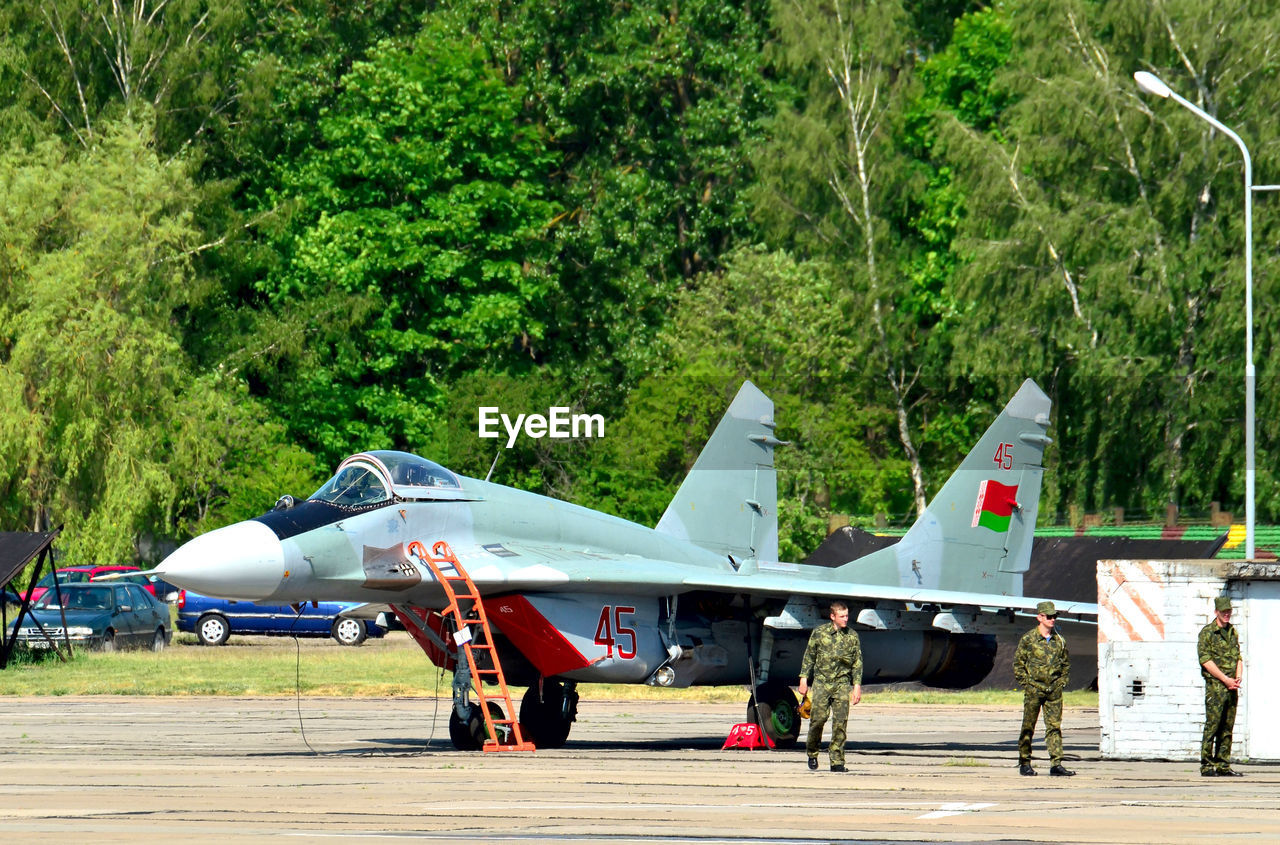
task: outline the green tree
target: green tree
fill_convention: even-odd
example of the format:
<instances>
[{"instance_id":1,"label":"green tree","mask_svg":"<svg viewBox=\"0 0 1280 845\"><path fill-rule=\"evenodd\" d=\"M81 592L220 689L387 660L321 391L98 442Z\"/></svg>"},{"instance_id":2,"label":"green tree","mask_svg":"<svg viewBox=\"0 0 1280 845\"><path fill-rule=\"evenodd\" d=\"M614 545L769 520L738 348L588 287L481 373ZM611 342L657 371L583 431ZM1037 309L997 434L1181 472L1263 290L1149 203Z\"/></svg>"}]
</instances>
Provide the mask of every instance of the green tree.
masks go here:
<instances>
[{"instance_id":1,"label":"green tree","mask_svg":"<svg viewBox=\"0 0 1280 845\"><path fill-rule=\"evenodd\" d=\"M957 119L940 122L934 152L955 173L967 210L957 230L958 251L965 256L949 290L959 309L953 371L1011 386L1028 373L1040 378L1057 400L1057 464L1047 487L1050 501L1094 508L1115 504L1150 512L1169 501L1204 509L1210 500L1238 501L1241 486L1239 340L1242 336L1239 255L1242 198L1239 153L1191 115L1169 104L1148 102L1137 90L1130 74L1148 66L1249 138L1275 137L1276 87L1254 81L1275 76L1276 62L1263 33L1275 30L1274 11L1241 2L1208 6L1187 2L1096 4L1071 0L1029 0L1008 6L1015 58L993 83L1008 93L1008 101L989 125ZM1275 159L1264 145L1260 170ZM1271 378L1264 361L1259 379Z\"/></svg>"},{"instance_id":2,"label":"green tree","mask_svg":"<svg viewBox=\"0 0 1280 845\"><path fill-rule=\"evenodd\" d=\"M961 164L932 158L938 122L957 122L979 132L990 130L1009 102L1009 94L996 84L996 75L1010 62L1013 37L1007 15L996 7L964 16L955 22L952 41L918 67L919 90L908 103L900 133L900 142L918 161L916 165L928 175L924 192L909 198L909 239L913 247L909 265L911 292L904 304L922 320L940 323L930 334L930 355L950 356L946 348L950 325L946 320L957 311L949 295L951 277L960 258L954 249L957 227L965 211L965 197L953 174Z\"/></svg>"},{"instance_id":3,"label":"green tree","mask_svg":"<svg viewBox=\"0 0 1280 845\"><path fill-rule=\"evenodd\" d=\"M301 326L308 339L295 357L281 357L276 349L250 367L272 404L292 419L292 434L331 461L353 448L414 445L425 441L434 415L441 376L479 365L502 368L526 362L545 328L534 315L550 289L545 228L556 210L543 194L551 161L536 129L518 127L519 99L490 68L470 38L433 26L408 46L386 41L345 75L335 104L320 113L320 145L311 155L286 163L276 204L294 211L276 241L281 265L256 284L271 316L298 325L288 312L321 313L330 319Z\"/></svg>"},{"instance_id":4,"label":"green tree","mask_svg":"<svg viewBox=\"0 0 1280 845\"><path fill-rule=\"evenodd\" d=\"M671 322L661 338L665 368L643 380L631 394L624 415L593 469L600 473L605 506L643 522L655 523L744 379L750 379L775 401L779 437L792 443L776 452L780 500L789 502L781 512L780 547L784 559L801 558L823 539L828 512L854 513L901 512L911 506L901 483L907 469L884 429L892 425L891 413L876 407L857 409L843 393L847 375L875 340L854 330L854 298L842 289L842 274L829 263L813 260L800 262L785 253L743 248L729 257L724 272L703 276L696 287L681 296Z\"/></svg>"},{"instance_id":5,"label":"green tree","mask_svg":"<svg viewBox=\"0 0 1280 845\"><path fill-rule=\"evenodd\" d=\"M842 265L847 279L846 288L867 320L874 343L868 349L868 361L849 390L865 406L889 407L893 414L893 430L907 463L916 511L922 512L927 500L925 469L918 445L920 405L927 397L928 385L921 382L930 319L924 319L910 307L913 294L898 266L905 263L901 238L902 197L913 190L912 172L895 147L894 128L903 107L904 89L912 73L910 18L897 0L814 0L780 6L775 13L780 64L798 84L794 102L784 103L770 127L770 139L757 156L761 177L756 195L756 210L773 238Z\"/></svg>"},{"instance_id":6,"label":"green tree","mask_svg":"<svg viewBox=\"0 0 1280 845\"><path fill-rule=\"evenodd\" d=\"M295 161L320 142L319 121L322 110L332 107L342 88L342 79L356 61L363 61L382 40L411 38L420 28L423 16L431 4L425 0L359 0L336 4L321 0L295 0L286 4L271 0L243 0L247 22L235 58L227 64L232 77L228 87L233 96L228 127L210 137L201 171L207 178L230 181L235 208L252 220L272 207L266 195L277 188L282 162ZM252 250L231 255L247 265L241 272L250 273L257 269ZM241 268L227 267L229 273Z\"/></svg>"},{"instance_id":7,"label":"green tree","mask_svg":"<svg viewBox=\"0 0 1280 845\"><path fill-rule=\"evenodd\" d=\"M753 235L744 193L753 177L746 147L771 109L773 83L763 51L769 21L760 3L716 0L618 2L614 0L573 0L567 3L519 2L450 3L480 36L509 83L526 93L526 118L544 127L561 160L550 187L562 211L553 228L558 285L545 304L547 331L538 356L562 369L584 368L587 382L602 370L612 383L628 386L655 363L652 340L667 318L675 295L703 272L720 266L721 256Z\"/></svg>"},{"instance_id":8,"label":"green tree","mask_svg":"<svg viewBox=\"0 0 1280 845\"><path fill-rule=\"evenodd\" d=\"M236 99L233 79L249 28L246 3L238 0L210 4L205 0L167 0L153 4L110 0L41 0L37 2L7 4L0 13L0 86L11 92L0 120L12 130L25 126L32 137L39 133L32 125L42 123L88 146L98 130L100 121L117 119L144 107L162 152L173 154L205 136L226 129Z\"/></svg>"},{"instance_id":9,"label":"green tree","mask_svg":"<svg viewBox=\"0 0 1280 845\"><path fill-rule=\"evenodd\" d=\"M207 287L191 271L191 257L200 245L188 203L193 195L187 161L157 157L150 124L101 122L83 149L50 137L30 149L13 148L0 155L0 379L0 507L5 523L36 528L65 525L59 548L68 562L111 562L135 557L140 538L170 533L175 522L192 523L231 513L223 505L244 495L234 478L262 478L280 470L277 481L311 475L306 457L281 445L270 429L258 430L252 409L232 408L210 390L211 382L194 380L173 328L175 314L204 296ZM244 466L266 454L282 459L272 466ZM245 427L217 429L227 423Z\"/></svg>"}]
</instances>

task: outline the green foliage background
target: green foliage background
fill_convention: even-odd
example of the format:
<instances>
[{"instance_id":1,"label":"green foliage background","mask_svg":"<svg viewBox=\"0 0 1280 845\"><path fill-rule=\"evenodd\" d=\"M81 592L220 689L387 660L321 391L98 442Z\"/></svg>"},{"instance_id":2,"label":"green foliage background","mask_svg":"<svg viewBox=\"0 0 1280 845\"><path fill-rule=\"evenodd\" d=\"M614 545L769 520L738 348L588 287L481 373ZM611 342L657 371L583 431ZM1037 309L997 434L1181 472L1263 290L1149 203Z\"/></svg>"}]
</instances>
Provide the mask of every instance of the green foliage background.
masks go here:
<instances>
[{"instance_id":1,"label":"green foliage background","mask_svg":"<svg viewBox=\"0 0 1280 845\"><path fill-rule=\"evenodd\" d=\"M779 406L782 555L800 558L822 539L830 513L908 521L1025 377L1035 378L1056 403L1042 519L1080 510L1240 509L1243 490L1243 189L1237 148L1185 110L1138 93L1131 73L1150 69L1247 139L1260 183L1279 173L1278 3L1100 0L903 3L897 0L623 2L488 0L313 2L172 0L163 6L48 0L0 9L0 527L63 528L64 563L154 558L170 543L267 509L280 493L309 494L345 453L368 448L406 448L475 474L654 523L742 379L751 377ZM1279 220L1268 195L1259 195L1254 221L1259 519L1280 518L1274 451L1280 409L1272 360ZM479 404L532 413L554 404L606 416L604 441L525 440L502 454L474 435Z\"/></svg>"}]
</instances>

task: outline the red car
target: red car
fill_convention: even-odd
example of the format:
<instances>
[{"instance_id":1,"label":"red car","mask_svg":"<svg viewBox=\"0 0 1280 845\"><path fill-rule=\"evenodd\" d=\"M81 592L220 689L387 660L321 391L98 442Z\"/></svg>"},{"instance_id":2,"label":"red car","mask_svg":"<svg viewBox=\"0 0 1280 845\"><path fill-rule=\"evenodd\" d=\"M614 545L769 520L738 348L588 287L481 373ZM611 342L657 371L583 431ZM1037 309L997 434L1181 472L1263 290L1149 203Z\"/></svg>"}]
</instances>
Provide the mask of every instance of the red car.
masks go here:
<instances>
[{"instance_id":1,"label":"red car","mask_svg":"<svg viewBox=\"0 0 1280 845\"><path fill-rule=\"evenodd\" d=\"M141 574L140 567L129 565L107 565L105 566L75 566L59 569L52 573L47 574L38 581L32 592L32 602L37 601L48 589L52 588L55 575L59 584L78 583L85 583L96 580L106 575L124 572L140 573L135 576L125 576L114 580L120 583L136 583L162 602L172 588L163 581L152 581L148 576Z\"/></svg>"}]
</instances>

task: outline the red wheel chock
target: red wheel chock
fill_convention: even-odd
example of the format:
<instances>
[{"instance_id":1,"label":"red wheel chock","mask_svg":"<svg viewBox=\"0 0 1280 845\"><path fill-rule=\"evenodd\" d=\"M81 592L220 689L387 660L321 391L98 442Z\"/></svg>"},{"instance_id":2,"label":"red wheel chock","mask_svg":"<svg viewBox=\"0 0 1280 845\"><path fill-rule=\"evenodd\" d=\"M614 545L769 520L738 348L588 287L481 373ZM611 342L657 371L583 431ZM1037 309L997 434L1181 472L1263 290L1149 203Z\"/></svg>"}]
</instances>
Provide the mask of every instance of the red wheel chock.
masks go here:
<instances>
[{"instance_id":1,"label":"red wheel chock","mask_svg":"<svg viewBox=\"0 0 1280 845\"><path fill-rule=\"evenodd\" d=\"M733 726L721 750L736 748L743 748L751 750L760 749L770 749L774 747L774 743L761 729L756 723L741 723Z\"/></svg>"}]
</instances>

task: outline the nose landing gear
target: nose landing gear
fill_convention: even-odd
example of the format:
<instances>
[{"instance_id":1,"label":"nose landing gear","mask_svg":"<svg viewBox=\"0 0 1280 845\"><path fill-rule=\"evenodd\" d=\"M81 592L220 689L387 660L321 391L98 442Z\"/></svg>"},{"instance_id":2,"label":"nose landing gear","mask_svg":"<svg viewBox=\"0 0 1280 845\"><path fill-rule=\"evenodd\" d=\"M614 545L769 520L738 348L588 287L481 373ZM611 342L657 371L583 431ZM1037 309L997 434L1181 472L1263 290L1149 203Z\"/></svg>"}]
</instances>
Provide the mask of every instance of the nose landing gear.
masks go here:
<instances>
[{"instance_id":1,"label":"nose landing gear","mask_svg":"<svg viewBox=\"0 0 1280 845\"><path fill-rule=\"evenodd\" d=\"M456 709L451 710L449 725L450 738L456 750L473 751L481 750L485 741L489 738L484 717L479 704L472 703L469 718L464 720L457 713ZM496 722L504 719L503 709L496 701L488 701L487 706L492 719ZM499 744L509 744L509 738L503 735L503 726L495 724L495 729L500 734L496 739Z\"/></svg>"}]
</instances>

